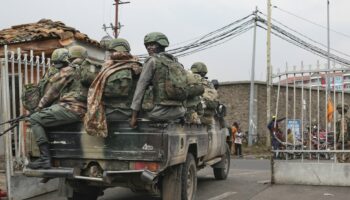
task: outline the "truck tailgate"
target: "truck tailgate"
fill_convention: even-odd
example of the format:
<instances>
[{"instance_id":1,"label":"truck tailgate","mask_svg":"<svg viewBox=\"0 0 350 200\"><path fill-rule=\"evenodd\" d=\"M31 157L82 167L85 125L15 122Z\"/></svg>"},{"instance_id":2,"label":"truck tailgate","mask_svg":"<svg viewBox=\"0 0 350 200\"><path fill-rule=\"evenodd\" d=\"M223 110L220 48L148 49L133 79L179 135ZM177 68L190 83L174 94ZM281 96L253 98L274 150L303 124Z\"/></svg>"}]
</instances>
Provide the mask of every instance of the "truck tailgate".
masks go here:
<instances>
[{"instance_id":1,"label":"truck tailgate","mask_svg":"<svg viewBox=\"0 0 350 200\"><path fill-rule=\"evenodd\" d=\"M132 160L155 161L161 161L164 155L163 149L167 149L167 138L163 137L164 129L150 127L148 122L140 122L137 129L131 129L128 124L128 122L109 122L109 135L105 138L89 135L85 132L81 123L73 124L63 127L51 128L47 130L51 147L51 153L54 158L72 158L95 159Z\"/></svg>"}]
</instances>

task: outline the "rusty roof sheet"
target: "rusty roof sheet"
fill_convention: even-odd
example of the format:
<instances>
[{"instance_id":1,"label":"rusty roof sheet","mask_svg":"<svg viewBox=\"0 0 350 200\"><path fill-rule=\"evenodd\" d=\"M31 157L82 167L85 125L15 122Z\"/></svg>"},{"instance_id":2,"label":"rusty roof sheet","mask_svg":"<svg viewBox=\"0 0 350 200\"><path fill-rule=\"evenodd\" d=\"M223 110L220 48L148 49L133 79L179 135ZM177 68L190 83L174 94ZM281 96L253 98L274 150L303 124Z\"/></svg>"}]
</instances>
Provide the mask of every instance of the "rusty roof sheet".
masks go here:
<instances>
[{"instance_id":1,"label":"rusty roof sheet","mask_svg":"<svg viewBox=\"0 0 350 200\"><path fill-rule=\"evenodd\" d=\"M31 23L12 26L11 28L0 30L0 45L19 43L34 41L41 40L52 39L56 38L60 40L73 39L82 41L98 46L100 46L99 42L95 40L91 39L85 34L84 34L72 27L67 26L63 23L59 21L53 21L49 19L42 19L36 23Z\"/></svg>"}]
</instances>

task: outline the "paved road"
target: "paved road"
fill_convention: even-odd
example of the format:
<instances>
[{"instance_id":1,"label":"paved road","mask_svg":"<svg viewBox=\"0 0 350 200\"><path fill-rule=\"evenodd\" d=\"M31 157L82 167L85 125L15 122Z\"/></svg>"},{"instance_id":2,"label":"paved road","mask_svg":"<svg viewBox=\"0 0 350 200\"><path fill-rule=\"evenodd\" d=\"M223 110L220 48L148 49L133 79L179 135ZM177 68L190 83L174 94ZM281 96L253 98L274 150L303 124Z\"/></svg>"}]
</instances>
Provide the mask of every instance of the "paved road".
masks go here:
<instances>
[{"instance_id":1,"label":"paved road","mask_svg":"<svg viewBox=\"0 0 350 200\"><path fill-rule=\"evenodd\" d=\"M270 178L270 164L269 160L254 160L236 159L231 161L231 168L230 175L226 181L215 181L211 168L206 168L198 172L198 183L197 200L282 200L311 200L315 199L320 200L350 200L350 192L349 187L336 187L314 186L292 185L271 185L268 183ZM119 188L113 188L105 191L105 195L98 200L160 200L160 198L139 194L132 193L129 189ZM39 197L34 198L30 200L45 200L49 199L56 200L64 200L64 198L57 197L56 192Z\"/></svg>"},{"instance_id":2,"label":"paved road","mask_svg":"<svg viewBox=\"0 0 350 200\"><path fill-rule=\"evenodd\" d=\"M219 181L215 180L212 170L210 167L203 169L198 172L198 181L197 200L207 200L250 199L262 191L268 188L270 184L264 184L264 182L268 181L270 177L269 168L269 160L250 160L240 159L238 160L231 160L231 165L230 174L227 180L223 181ZM104 196L99 198L99 200L160 200L160 198L133 193L129 189L121 188L113 188L105 191ZM48 199L57 200L64 200L64 198L57 197L56 193L52 193L50 194L34 198L31 200L44 200Z\"/></svg>"}]
</instances>

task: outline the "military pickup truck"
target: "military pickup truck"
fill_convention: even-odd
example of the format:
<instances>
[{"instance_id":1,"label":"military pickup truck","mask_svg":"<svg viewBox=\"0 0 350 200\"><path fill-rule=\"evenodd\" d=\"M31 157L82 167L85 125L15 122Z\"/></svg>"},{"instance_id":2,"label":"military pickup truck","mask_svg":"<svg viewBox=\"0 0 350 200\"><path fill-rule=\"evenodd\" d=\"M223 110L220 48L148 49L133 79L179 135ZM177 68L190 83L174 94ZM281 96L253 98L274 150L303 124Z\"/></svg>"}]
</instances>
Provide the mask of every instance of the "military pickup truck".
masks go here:
<instances>
[{"instance_id":1,"label":"military pickup truck","mask_svg":"<svg viewBox=\"0 0 350 200\"><path fill-rule=\"evenodd\" d=\"M145 192L160 196L165 200L195 200L197 185L197 171L207 166L211 166L216 180L223 180L227 178L230 166L230 156L226 140L226 129L220 129L217 124L211 129L204 125L194 125L177 122L157 122L140 119L136 129L130 128L127 121L108 121L109 131L108 137L104 138L87 135L81 123L73 124L62 127L55 127L47 130L50 142L53 168L36 170L24 169L25 176L42 177L44 182L52 178L60 178L59 192L69 199L94 200L101 196L106 188L115 187L126 187L136 192ZM27 150L31 160L38 156L38 150L30 133L27 133Z\"/></svg>"}]
</instances>

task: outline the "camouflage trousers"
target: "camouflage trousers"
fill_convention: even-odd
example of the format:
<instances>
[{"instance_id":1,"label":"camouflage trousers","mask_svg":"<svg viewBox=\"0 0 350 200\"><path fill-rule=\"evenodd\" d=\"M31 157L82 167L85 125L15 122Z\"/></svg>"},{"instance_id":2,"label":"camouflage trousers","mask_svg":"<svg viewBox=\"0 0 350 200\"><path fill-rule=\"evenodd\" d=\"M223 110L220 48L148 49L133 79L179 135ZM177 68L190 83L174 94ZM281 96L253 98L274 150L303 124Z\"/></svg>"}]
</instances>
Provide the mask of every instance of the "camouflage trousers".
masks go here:
<instances>
[{"instance_id":1,"label":"camouflage trousers","mask_svg":"<svg viewBox=\"0 0 350 200\"><path fill-rule=\"evenodd\" d=\"M186 110L183 106L172 106L156 105L151 111L147 113L147 115L149 119L157 121L158 120L174 120L179 118L184 117Z\"/></svg>"},{"instance_id":2,"label":"camouflage trousers","mask_svg":"<svg viewBox=\"0 0 350 200\"><path fill-rule=\"evenodd\" d=\"M337 153L337 161L340 163L350 163L350 153ZM349 146L350 148L350 141L346 142L344 144L344 150L346 150L350 149ZM337 149L342 149L342 144L341 142L337 144Z\"/></svg>"},{"instance_id":3,"label":"camouflage trousers","mask_svg":"<svg viewBox=\"0 0 350 200\"><path fill-rule=\"evenodd\" d=\"M29 120L33 134L35 138L38 145L49 142L45 131L46 126L47 127L52 127L76 122L81 121L81 117L80 116L61 106L56 104L42 110L31 115Z\"/></svg>"}]
</instances>

